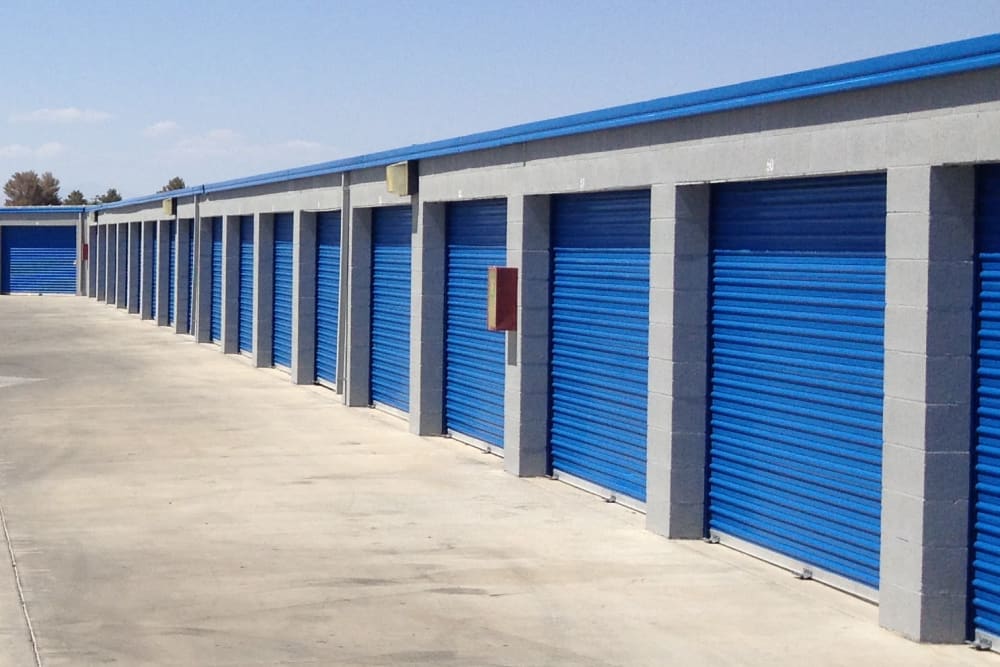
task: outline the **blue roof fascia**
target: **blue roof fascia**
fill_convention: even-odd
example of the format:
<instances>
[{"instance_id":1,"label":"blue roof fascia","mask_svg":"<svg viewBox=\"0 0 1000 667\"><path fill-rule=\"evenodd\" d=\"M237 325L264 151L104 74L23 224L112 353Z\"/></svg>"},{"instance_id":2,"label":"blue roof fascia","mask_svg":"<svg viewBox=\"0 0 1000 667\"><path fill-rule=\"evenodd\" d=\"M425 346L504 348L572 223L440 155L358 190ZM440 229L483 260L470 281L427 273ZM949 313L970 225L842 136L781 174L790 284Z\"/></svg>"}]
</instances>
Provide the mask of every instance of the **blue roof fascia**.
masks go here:
<instances>
[{"instance_id":1,"label":"blue roof fascia","mask_svg":"<svg viewBox=\"0 0 1000 667\"><path fill-rule=\"evenodd\" d=\"M53 215L71 213L83 213L87 208L83 206L22 206L18 207L0 207L0 214L15 214L19 213L36 214L49 214Z\"/></svg>"},{"instance_id":2,"label":"blue roof fascia","mask_svg":"<svg viewBox=\"0 0 1000 667\"><path fill-rule=\"evenodd\" d=\"M912 81L1000 66L1000 37L1000 33L789 74L534 122L306 166L213 183L187 190L210 193L340 173L403 161L445 156L570 135L693 116ZM164 198L161 194L104 205L96 210L140 204Z\"/></svg>"}]
</instances>

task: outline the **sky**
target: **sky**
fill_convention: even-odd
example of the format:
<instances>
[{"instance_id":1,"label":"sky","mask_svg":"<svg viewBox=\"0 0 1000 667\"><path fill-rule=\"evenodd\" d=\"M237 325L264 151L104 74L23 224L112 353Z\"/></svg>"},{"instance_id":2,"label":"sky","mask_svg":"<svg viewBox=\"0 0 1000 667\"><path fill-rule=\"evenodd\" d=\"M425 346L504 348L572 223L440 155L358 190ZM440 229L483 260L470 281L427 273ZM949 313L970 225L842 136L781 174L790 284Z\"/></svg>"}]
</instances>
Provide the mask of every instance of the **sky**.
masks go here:
<instances>
[{"instance_id":1,"label":"sky","mask_svg":"<svg viewBox=\"0 0 1000 667\"><path fill-rule=\"evenodd\" d=\"M90 198L114 186L126 198L154 193L175 175L191 186L315 163L549 118L1000 32L1000 0L700 0L287 0L115 1L93 0L2 0L0 12L0 178L23 170L50 171L61 181L63 196L77 188Z\"/></svg>"}]
</instances>

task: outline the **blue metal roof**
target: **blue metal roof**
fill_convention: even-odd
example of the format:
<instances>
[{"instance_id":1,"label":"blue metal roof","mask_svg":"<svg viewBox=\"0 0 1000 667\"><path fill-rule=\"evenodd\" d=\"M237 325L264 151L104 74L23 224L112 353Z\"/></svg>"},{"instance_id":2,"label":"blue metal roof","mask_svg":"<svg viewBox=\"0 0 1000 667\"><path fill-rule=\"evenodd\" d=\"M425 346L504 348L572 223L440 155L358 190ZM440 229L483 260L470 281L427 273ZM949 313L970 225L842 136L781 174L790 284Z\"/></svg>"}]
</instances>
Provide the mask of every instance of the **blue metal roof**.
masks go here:
<instances>
[{"instance_id":1,"label":"blue metal roof","mask_svg":"<svg viewBox=\"0 0 1000 667\"><path fill-rule=\"evenodd\" d=\"M87 208L83 206L22 206L20 207L0 207L0 214L49 214L53 215L71 213L83 213Z\"/></svg>"},{"instance_id":2,"label":"blue metal roof","mask_svg":"<svg viewBox=\"0 0 1000 667\"><path fill-rule=\"evenodd\" d=\"M825 95L972 71L1000 66L1000 33L784 75L529 123L311 165L197 186L167 193L162 193L86 208L99 211L159 201L169 196L185 196L231 190L386 165L396 162L464 153L525 142L743 108L758 105Z\"/></svg>"}]
</instances>

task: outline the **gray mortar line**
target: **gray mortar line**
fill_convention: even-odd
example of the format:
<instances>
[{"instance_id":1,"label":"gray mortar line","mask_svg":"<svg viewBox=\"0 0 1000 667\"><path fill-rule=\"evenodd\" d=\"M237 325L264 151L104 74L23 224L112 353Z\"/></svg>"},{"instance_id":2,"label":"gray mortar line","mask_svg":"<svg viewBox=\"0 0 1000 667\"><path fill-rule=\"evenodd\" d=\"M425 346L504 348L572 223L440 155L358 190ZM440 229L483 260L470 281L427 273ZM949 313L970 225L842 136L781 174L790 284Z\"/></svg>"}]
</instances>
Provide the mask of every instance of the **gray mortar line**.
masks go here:
<instances>
[{"instance_id":1,"label":"gray mortar line","mask_svg":"<svg viewBox=\"0 0 1000 667\"><path fill-rule=\"evenodd\" d=\"M0 524L7 547L8 553L14 576L19 600L29 636L35 661L36 667L43 667L38 649L36 636L32 624L28 610L17 566L14 552L7 525L6 518L2 503L0 503Z\"/></svg>"}]
</instances>

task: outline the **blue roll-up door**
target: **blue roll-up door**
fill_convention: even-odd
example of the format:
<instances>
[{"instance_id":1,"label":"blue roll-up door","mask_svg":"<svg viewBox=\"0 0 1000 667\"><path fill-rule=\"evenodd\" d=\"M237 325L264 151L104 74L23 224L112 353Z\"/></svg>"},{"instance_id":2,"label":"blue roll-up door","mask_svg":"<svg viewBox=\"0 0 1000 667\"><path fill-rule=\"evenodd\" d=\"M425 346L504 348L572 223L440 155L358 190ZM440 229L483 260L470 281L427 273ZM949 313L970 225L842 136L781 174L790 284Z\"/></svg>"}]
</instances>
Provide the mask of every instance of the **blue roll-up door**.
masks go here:
<instances>
[{"instance_id":1,"label":"blue roll-up door","mask_svg":"<svg viewBox=\"0 0 1000 667\"><path fill-rule=\"evenodd\" d=\"M150 309L150 316L154 321L156 318L158 302L157 295L158 273L158 260L157 231L154 225L151 237L152 237L151 276Z\"/></svg>"},{"instance_id":2,"label":"blue roll-up door","mask_svg":"<svg viewBox=\"0 0 1000 667\"><path fill-rule=\"evenodd\" d=\"M336 385L340 276L340 237L341 215L339 211L317 213L316 290L315 374L317 379Z\"/></svg>"},{"instance_id":3,"label":"blue roll-up door","mask_svg":"<svg viewBox=\"0 0 1000 667\"><path fill-rule=\"evenodd\" d=\"M194 294L195 260L195 222L192 220L188 222L188 260L187 271L188 297L187 320L187 331L190 335L194 333Z\"/></svg>"},{"instance_id":4,"label":"blue roll-up door","mask_svg":"<svg viewBox=\"0 0 1000 667\"><path fill-rule=\"evenodd\" d=\"M710 530L745 541L814 567L877 589L879 573L882 438L886 188L884 174L719 185L712 188L711 209L712 252L709 515Z\"/></svg>"},{"instance_id":5,"label":"blue roll-up door","mask_svg":"<svg viewBox=\"0 0 1000 667\"><path fill-rule=\"evenodd\" d=\"M489 266L504 266L506 262L506 200L496 200L449 203L446 210L447 241L446 262L445 425L448 430L499 447L503 446L504 425L505 333L487 331L487 271Z\"/></svg>"},{"instance_id":6,"label":"blue roll-up door","mask_svg":"<svg viewBox=\"0 0 1000 667\"><path fill-rule=\"evenodd\" d=\"M211 301L210 324L210 337L213 342L221 342L222 289L223 229L221 217L216 217L211 219Z\"/></svg>"},{"instance_id":7,"label":"blue roll-up door","mask_svg":"<svg viewBox=\"0 0 1000 667\"><path fill-rule=\"evenodd\" d=\"M254 270L254 220L252 215L240 217L239 291L239 330L238 334L240 351L251 352L253 345L253 308L254 286L253 280Z\"/></svg>"},{"instance_id":8,"label":"blue roll-up door","mask_svg":"<svg viewBox=\"0 0 1000 667\"><path fill-rule=\"evenodd\" d=\"M409 410L410 293L411 285L411 210L409 206L374 208L372 215L371 367L370 372L372 402L384 404L405 411Z\"/></svg>"},{"instance_id":9,"label":"blue roll-up door","mask_svg":"<svg viewBox=\"0 0 1000 667\"><path fill-rule=\"evenodd\" d=\"M552 274L550 348L550 411L549 441L552 470L563 472L623 496L645 502L646 474L650 204L649 191L625 191L552 197L551 218Z\"/></svg>"},{"instance_id":10,"label":"blue roll-up door","mask_svg":"<svg viewBox=\"0 0 1000 667\"><path fill-rule=\"evenodd\" d=\"M170 222L168 226L168 232L169 236L168 245L168 304L167 321L168 325L173 325L175 320L176 288L176 269L177 265L176 258L177 253L176 222Z\"/></svg>"},{"instance_id":11,"label":"blue roll-up door","mask_svg":"<svg viewBox=\"0 0 1000 667\"><path fill-rule=\"evenodd\" d=\"M76 294L76 264L77 248L75 227L5 226L0 231L0 263L2 270L0 277L0 293L35 293Z\"/></svg>"},{"instance_id":12,"label":"blue roll-up door","mask_svg":"<svg viewBox=\"0 0 1000 667\"><path fill-rule=\"evenodd\" d=\"M995 640L1000 638L1000 166L979 167L977 175L976 215L977 221L978 297L979 305L975 383L977 406L975 426L974 477L974 527L972 555L972 581L973 625L978 635L986 634Z\"/></svg>"},{"instance_id":13,"label":"blue roll-up door","mask_svg":"<svg viewBox=\"0 0 1000 667\"><path fill-rule=\"evenodd\" d=\"M291 368L293 264L293 214L287 213L274 215L274 224L273 275L274 279L273 298L273 365Z\"/></svg>"}]
</instances>

